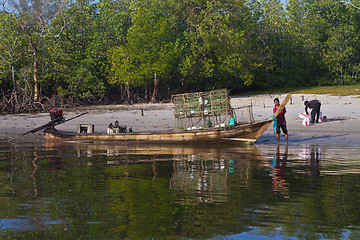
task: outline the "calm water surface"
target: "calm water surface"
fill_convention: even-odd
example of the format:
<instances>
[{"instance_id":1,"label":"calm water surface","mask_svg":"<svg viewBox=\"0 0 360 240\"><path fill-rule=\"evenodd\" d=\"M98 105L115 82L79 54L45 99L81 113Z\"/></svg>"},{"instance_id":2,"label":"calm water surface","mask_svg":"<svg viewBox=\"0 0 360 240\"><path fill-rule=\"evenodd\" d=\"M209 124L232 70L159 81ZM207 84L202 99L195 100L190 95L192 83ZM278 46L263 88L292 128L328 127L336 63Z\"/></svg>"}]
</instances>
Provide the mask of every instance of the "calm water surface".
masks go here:
<instances>
[{"instance_id":1,"label":"calm water surface","mask_svg":"<svg viewBox=\"0 0 360 240\"><path fill-rule=\"evenodd\" d=\"M346 147L323 145L298 145L280 146L263 144L254 146L234 144L200 145L146 145L126 144L114 145L74 143L63 144L26 141L14 144L2 143L0 149L0 239L193 239L360 239L360 149L356 147Z\"/></svg>"}]
</instances>

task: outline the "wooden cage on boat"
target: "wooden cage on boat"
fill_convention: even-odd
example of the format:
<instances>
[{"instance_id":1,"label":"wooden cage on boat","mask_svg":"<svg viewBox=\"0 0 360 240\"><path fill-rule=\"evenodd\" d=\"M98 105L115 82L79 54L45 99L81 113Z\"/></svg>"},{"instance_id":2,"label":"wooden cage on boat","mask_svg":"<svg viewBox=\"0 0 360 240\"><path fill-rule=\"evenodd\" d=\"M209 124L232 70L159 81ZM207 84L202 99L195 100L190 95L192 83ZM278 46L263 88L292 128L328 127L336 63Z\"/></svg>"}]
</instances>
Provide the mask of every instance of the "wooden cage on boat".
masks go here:
<instances>
[{"instance_id":1,"label":"wooden cage on boat","mask_svg":"<svg viewBox=\"0 0 360 240\"><path fill-rule=\"evenodd\" d=\"M215 127L222 127L233 126L236 124L253 122L254 120L252 113L252 105L235 108L231 108L229 95L227 89L222 89L213 91L190 93L174 95L170 98L174 106L175 128L179 130L188 130L201 129Z\"/></svg>"}]
</instances>

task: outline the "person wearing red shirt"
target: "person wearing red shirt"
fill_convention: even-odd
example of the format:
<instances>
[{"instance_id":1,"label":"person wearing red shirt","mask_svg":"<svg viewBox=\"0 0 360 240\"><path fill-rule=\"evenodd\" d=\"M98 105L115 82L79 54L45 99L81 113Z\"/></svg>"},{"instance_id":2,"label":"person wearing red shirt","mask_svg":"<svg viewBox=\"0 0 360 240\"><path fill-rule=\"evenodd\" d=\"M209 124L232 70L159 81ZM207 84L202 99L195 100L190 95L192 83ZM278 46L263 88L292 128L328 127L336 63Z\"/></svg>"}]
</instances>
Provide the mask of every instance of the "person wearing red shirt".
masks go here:
<instances>
[{"instance_id":1,"label":"person wearing red shirt","mask_svg":"<svg viewBox=\"0 0 360 240\"><path fill-rule=\"evenodd\" d=\"M280 144L280 128L281 128L283 133L284 133L286 141L286 144L288 144L288 133L287 129L285 116L286 110L285 106L280 112L276 118L277 122L277 125L276 132L278 144ZM280 103L278 98L275 98L274 101L275 107L274 105L273 112L274 114L280 106Z\"/></svg>"}]
</instances>

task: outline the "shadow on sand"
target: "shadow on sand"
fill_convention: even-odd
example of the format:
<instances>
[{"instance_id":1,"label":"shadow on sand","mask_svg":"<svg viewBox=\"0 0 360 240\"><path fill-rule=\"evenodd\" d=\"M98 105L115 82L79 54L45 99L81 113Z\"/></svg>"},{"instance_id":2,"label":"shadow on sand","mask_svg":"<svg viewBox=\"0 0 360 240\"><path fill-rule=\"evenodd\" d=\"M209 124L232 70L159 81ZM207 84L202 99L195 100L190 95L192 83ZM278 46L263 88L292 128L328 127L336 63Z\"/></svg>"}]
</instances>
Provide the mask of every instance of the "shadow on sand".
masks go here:
<instances>
[{"instance_id":1,"label":"shadow on sand","mask_svg":"<svg viewBox=\"0 0 360 240\"><path fill-rule=\"evenodd\" d=\"M295 143L308 141L310 140L331 138L336 138L346 136L350 134L336 134L338 135L332 134L327 134L329 135L317 136L305 138L300 139L298 138L291 139L291 142Z\"/></svg>"},{"instance_id":2,"label":"shadow on sand","mask_svg":"<svg viewBox=\"0 0 360 240\"><path fill-rule=\"evenodd\" d=\"M323 123L332 122L341 121L339 122L344 121L347 119L343 118L326 118L323 122Z\"/></svg>"}]
</instances>

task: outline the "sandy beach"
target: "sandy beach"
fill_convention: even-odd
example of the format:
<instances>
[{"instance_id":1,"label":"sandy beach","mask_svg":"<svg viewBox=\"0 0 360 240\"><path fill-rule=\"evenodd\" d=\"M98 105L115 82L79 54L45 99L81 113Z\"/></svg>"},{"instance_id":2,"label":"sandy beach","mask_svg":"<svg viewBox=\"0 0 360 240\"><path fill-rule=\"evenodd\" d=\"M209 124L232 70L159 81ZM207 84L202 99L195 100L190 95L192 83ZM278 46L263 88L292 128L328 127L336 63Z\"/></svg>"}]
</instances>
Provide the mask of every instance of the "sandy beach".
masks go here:
<instances>
[{"instance_id":1,"label":"sandy beach","mask_svg":"<svg viewBox=\"0 0 360 240\"><path fill-rule=\"evenodd\" d=\"M294 94L289 102L286 106L287 112L286 117L289 134L289 144L323 144L351 146L360 146L360 96L341 96L319 95ZM76 131L78 124L95 124L95 132L105 132L109 123L114 123L117 119L121 125L125 125L132 128L134 132L174 129L173 106L169 103L162 103L160 104L113 105L85 107L73 109L63 109L65 118L68 119L81 113L88 112L86 115L57 126L57 130ZM5 115L0 115L0 139L10 139L48 122L50 118L48 113L39 113L35 114L27 114ZM255 120L263 120L271 117L273 106L273 98L278 97L281 101L285 98L286 94L280 94L276 95L263 95L235 97L230 98L232 107L237 107L252 104L254 116ZM324 122L307 126L302 126L302 119L298 117L299 113L304 113L304 100L318 99L322 102L321 111L326 118ZM276 137L273 132L272 126L270 126L256 143L276 143ZM43 138L43 132L40 132L27 135L19 139L30 141ZM281 143L285 143L283 135L281 133Z\"/></svg>"}]
</instances>

